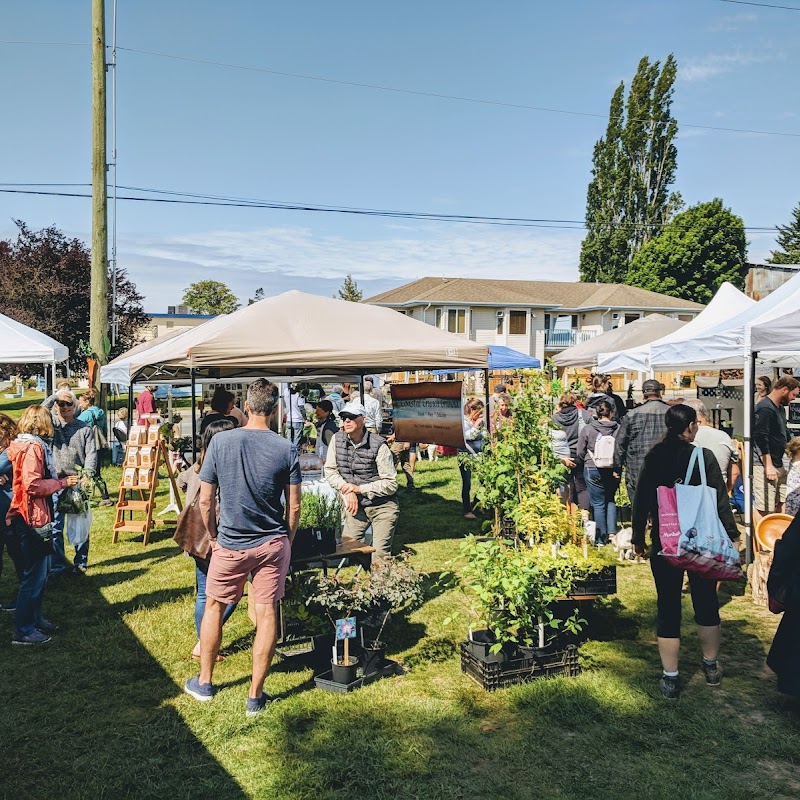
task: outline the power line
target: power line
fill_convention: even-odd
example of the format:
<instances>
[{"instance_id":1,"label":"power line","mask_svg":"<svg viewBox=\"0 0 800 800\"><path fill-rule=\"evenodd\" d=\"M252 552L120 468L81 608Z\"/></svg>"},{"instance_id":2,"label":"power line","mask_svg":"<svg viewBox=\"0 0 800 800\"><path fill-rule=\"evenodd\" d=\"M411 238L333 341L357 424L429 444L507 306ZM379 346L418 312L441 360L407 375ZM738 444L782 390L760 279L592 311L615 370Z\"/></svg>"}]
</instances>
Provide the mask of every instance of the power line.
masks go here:
<instances>
[{"instance_id":1,"label":"power line","mask_svg":"<svg viewBox=\"0 0 800 800\"><path fill-rule=\"evenodd\" d=\"M608 118L607 114L499 101L423 90L415 90L378 84L342 80L322 76L290 72L177 55L122 47L117 50L168 59L274 75L284 77L387 92L492 106L564 115L604 119ZM800 138L800 133L782 132L680 123L679 127L703 130L796 138ZM651 122L649 118L632 121Z\"/></svg>"},{"instance_id":2,"label":"power line","mask_svg":"<svg viewBox=\"0 0 800 800\"><path fill-rule=\"evenodd\" d=\"M272 75L289 78L401 94L519 110L598 119L608 119L608 115L601 113L509 102L422 90L416 90L371 83L342 80L323 76L292 72L171 54L126 47L117 47L117 50L147 56ZM679 128L720 132L795 138L800 138L800 133L754 129L679 123ZM78 46L83 43L18 41L0 40L0 44L44 44ZM743 0L720 0L724 2L743 2Z\"/></svg>"},{"instance_id":3,"label":"power line","mask_svg":"<svg viewBox=\"0 0 800 800\"><path fill-rule=\"evenodd\" d=\"M718 0L721 2L743 5L778 9L794 11L800 11L800 7L794 6L786 6L757 2L750 2L746 0Z\"/></svg>"},{"instance_id":4,"label":"power line","mask_svg":"<svg viewBox=\"0 0 800 800\"><path fill-rule=\"evenodd\" d=\"M575 230L582 230L588 228L583 220L484 216L460 214L441 214L417 211L404 211L337 206L303 203L290 203L178 192L166 190L126 186L119 186L124 190L144 193L172 195L168 197L118 196L119 200L187 205L262 209L347 214L363 216L438 222L447 222L517 227L556 228ZM91 193L45 191L41 189L24 189L23 186L59 186L88 187L90 184L3 184L0 191L6 193L81 198L91 198ZM674 223L635 223L622 222L601 224L608 227L653 228L674 227ZM775 232L776 226L745 226L744 230L754 232Z\"/></svg>"}]
</instances>

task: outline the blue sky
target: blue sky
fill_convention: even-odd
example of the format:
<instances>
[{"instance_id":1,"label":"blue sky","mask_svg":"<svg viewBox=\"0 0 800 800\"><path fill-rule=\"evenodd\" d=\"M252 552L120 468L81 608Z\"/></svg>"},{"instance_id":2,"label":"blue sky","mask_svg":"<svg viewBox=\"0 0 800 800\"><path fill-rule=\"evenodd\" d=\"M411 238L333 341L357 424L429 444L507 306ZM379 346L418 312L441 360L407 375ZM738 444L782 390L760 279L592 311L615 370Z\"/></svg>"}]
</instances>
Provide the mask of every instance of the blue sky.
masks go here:
<instances>
[{"instance_id":1,"label":"blue sky","mask_svg":"<svg viewBox=\"0 0 800 800\"><path fill-rule=\"evenodd\" d=\"M621 79L628 84L642 55L661 60L673 51L680 67L673 109L679 123L800 134L800 13L710 0L562 0L558 2L307 2L303 3L118 0L118 47L382 86L604 115L578 116L398 93L169 59L121 50L118 56L118 182L124 185L280 201L441 213L582 220L593 144L603 134L610 95ZM209 208L124 202L118 204L118 258L145 295L147 311L165 311L195 279L222 279L244 300L261 286L269 296L291 288L331 295L350 272L368 295L425 275L575 280L582 232L552 228L507 228L258 209ZM80 46L0 44L4 112L0 133L5 183L84 183L90 181L90 1L5 3L0 11L0 40L75 43ZM689 204L719 196L753 228L785 223L800 199L800 138L682 128L676 187ZM89 241L90 200L0 194L0 236L14 235L13 217L36 227L52 224ZM765 259L775 242L772 234L748 233L750 260Z\"/></svg>"}]
</instances>

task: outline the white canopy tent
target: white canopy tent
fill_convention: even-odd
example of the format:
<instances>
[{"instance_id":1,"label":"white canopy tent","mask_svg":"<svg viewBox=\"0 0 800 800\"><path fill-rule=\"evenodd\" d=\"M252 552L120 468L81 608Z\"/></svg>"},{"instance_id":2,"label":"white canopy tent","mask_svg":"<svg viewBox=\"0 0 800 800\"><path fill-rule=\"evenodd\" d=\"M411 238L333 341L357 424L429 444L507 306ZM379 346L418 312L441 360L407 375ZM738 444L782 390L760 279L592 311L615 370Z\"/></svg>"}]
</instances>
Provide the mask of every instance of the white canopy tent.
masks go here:
<instances>
[{"instance_id":1,"label":"white canopy tent","mask_svg":"<svg viewBox=\"0 0 800 800\"><path fill-rule=\"evenodd\" d=\"M0 363L39 363L50 366L52 370L53 386L55 386L55 374L56 364L66 361L70 357L68 348L49 336L21 323L7 316L0 314Z\"/></svg>"},{"instance_id":2,"label":"white canopy tent","mask_svg":"<svg viewBox=\"0 0 800 800\"><path fill-rule=\"evenodd\" d=\"M638 347L659 339L677 331L688 323L660 314L651 314L602 334L565 350L552 359L557 366L571 368L595 368L598 364L598 358L601 353L618 352Z\"/></svg>"},{"instance_id":3,"label":"white canopy tent","mask_svg":"<svg viewBox=\"0 0 800 800\"><path fill-rule=\"evenodd\" d=\"M700 333L730 319L756 303L729 282L725 282L720 287L710 302L702 312L679 329L658 340L634 348L612 352L599 353L597 366L599 371L606 373L633 372L650 372L653 368L652 353L656 347L676 342L689 342Z\"/></svg>"}]
</instances>

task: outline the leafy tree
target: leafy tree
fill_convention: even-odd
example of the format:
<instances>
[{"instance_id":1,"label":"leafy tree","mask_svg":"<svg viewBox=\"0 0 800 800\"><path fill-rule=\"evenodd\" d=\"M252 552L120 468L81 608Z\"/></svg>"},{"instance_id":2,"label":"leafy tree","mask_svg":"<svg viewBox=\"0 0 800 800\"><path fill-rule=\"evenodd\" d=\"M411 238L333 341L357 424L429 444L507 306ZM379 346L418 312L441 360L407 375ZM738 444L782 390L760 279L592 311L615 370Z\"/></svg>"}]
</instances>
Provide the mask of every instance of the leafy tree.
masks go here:
<instances>
[{"instance_id":1,"label":"leafy tree","mask_svg":"<svg viewBox=\"0 0 800 800\"><path fill-rule=\"evenodd\" d=\"M85 368L85 363L78 352L81 339L88 342L91 274L90 249L77 238L69 239L54 225L34 232L23 221L15 220L18 230L16 240L0 240L0 312L49 335L69 348L72 366ZM116 300L117 330L115 346L111 352L111 358L128 349L139 340L141 329L150 322L142 307L142 297L124 269L118 268ZM33 364L22 368L15 366L14 370L28 374L40 370L42 366ZM112 317L112 298L109 290L109 322Z\"/></svg>"},{"instance_id":2,"label":"leafy tree","mask_svg":"<svg viewBox=\"0 0 800 800\"><path fill-rule=\"evenodd\" d=\"M678 66L671 53L662 66L644 56L640 61L623 109L624 82L618 86L612 97L606 135L596 143L593 155L592 179L588 187L586 215L587 235L581 247L580 274L582 280L605 282L624 282L632 259L661 229L680 204L680 196L668 191L674 182L677 162L677 123L671 114L672 94Z\"/></svg>"},{"instance_id":3,"label":"leafy tree","mask_svg":"<svg viewBox=\"0 0 800 800\"><path fill-rule=\"evenodd\" d=\"M355 302L361 302L363 298L363 291L358 288L357 282L353 280L349 273L344 280L342 286L338 291L338 295L339 299Z\"/></svg>"},{"instance_id":4,"label":"leafy tree","mask_svg":"<svg viewBox=\"0 0 800 800\"><path fill-rule=\"evenodd\" d=\"M777 242L780 249L773 251L767 262L774 264L800 264L800 204L792 210L792 220L787 226L778 226Z\"/></svg>"},{"instance_id":5,"label":"leafy tree","mask_svg":"<svg viewBox=\"0 0 800 800\"><path fill-rule=\"evenodd\" d=\"M185 290L182 303L190 308L193 313L212 315L232 313L240 307L236 297L228 287L223 282L212 280L204 280L192 284Z\"/></svg>"},{"instance_id":6,"label":"leafy tree","mask_svg":"<svg viewBox=\"0 0 800 800\"><path fill-rule=\"evenodd\" d=\"M265 298L264 288L260 287L255 291L254 297L248 299L248 305L251 305Z\"/></svg>"},{"instance_id":7,"label":"leafy tree","mask_svg":"<svg viewBox=\"0 0 800 800\"><path fill-rule=\"evenodd\" d=\"M743 220L724 207L721 199L717 198L709 202L699 203L678 214L657 238L646 244L631 264L627 282L631 285L706 304L725 280L743 290L746 273L746 239Z\"/></svg>"}]
</instances>

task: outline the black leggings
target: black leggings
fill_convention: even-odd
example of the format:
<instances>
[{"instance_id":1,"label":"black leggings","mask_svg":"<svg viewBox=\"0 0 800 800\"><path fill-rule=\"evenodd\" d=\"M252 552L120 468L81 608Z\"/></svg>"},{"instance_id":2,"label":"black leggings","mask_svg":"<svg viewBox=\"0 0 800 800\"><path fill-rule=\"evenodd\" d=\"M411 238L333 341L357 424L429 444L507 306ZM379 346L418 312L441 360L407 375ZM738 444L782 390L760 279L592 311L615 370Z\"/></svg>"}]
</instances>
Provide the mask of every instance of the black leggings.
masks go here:
<instances>
[{"instance_id":1,"label":"black leggings","mask_svg":"<svg viewBox=\"0 0 800 800\"><path fill-rule=\"evenodd\" d=\"M653 546L650 561L657 592L657 636L663 638L679 638L681 621L681 595L685 570L674 566L656 553L662 548ZM720 624L719 605L716 589L716 581L704 578L695 573L688 572L695 622L701 626L714 626Z\"/></svg>"}]
</instances>

